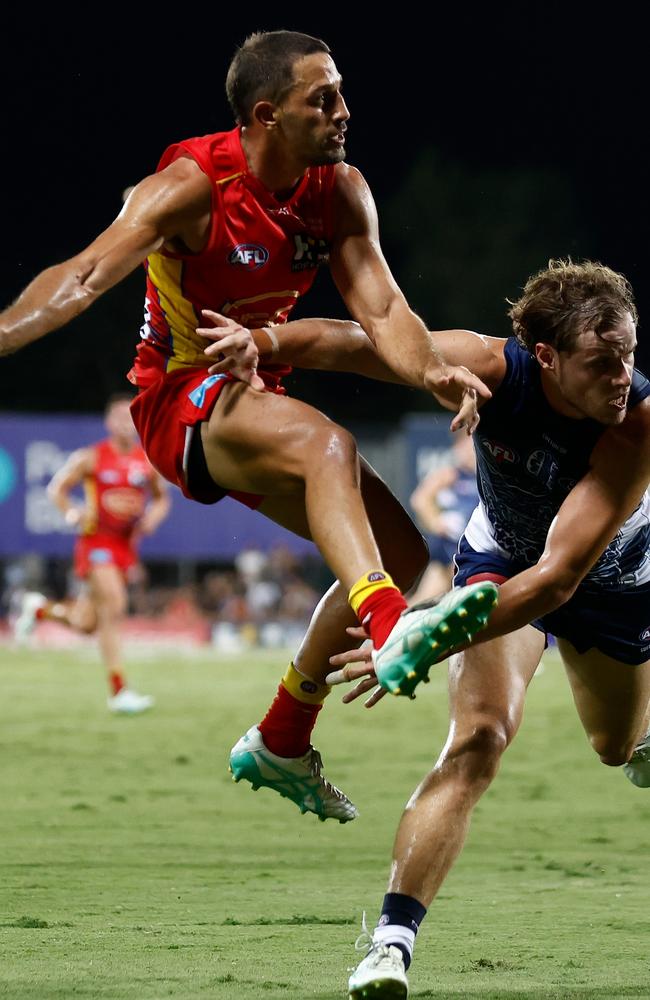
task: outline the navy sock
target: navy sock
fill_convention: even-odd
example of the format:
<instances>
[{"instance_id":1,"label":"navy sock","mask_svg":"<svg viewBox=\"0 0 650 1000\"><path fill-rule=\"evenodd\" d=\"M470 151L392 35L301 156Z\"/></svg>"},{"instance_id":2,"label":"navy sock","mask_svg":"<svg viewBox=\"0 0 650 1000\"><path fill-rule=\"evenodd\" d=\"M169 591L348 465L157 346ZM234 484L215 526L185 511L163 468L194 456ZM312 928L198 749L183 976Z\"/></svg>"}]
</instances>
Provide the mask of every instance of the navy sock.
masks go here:
<instances>
[{"instance_id":1,"label":"navy sock","mask_svg":"<svg viewBox=\"0 0 650 1000\"><path fill-rule=\"evenodd\" d=\"M416 935L420 925L426 914L427 910L420 902L413 897L399 893L387 893L384 898L378 926L384 928L388 925L397 925L407 928ZM395 941L394 945L402 951L404 957L405 967L408 971L412 956L410 951L401 941Z\"/></svg>"}]
</instances>

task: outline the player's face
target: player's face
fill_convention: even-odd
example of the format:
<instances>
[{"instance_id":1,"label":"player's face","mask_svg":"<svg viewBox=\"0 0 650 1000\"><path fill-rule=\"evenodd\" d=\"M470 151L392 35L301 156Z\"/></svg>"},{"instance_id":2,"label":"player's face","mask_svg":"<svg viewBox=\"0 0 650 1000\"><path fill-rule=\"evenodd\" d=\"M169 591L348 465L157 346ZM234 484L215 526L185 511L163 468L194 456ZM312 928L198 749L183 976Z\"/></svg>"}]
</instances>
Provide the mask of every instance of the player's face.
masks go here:
<instances>
[{"instance_id":1,"label":"player's face","mask_svg":"<svg viewBox=\"0 0 650 1000\"><path fill-rule=\"evenodd\" d=\"M294 85L278 107L278 119L284 138L291 150L292 155L301 160L307 167L337 163L345 159L345 135L349 113L341 92L341 78L331 57L324 53L316 53L299 59L294 66Z\"/></svg>"},{"instance_id":2,"label":"player's face","mask_svg":"<svg viewBox=\"0 0 650 1000\"><path fill-rule=\"evenodd\" d=\"M571 353L561 352L557 354L557 386L568 409L568 415L590 418L607 425L619 425L625 418L634 365L634 352L636 348L636 330L630 315L613 329L599 335L592 330L584 331L579 337L576 347Z\"/></svg>"},{"instance_id":3,"label":"player's face","mask_svg":"<svg viewBox=\"0 0 650 1000\"><path fill-rule=\"evenodd\" d=\"M110 435L114 438L121 444L125 446L130 446L136 439L137 433L131 415L129 402L126 400L120 400L111 405L106 415L105 421L105 425Z\"/></svg>"}]
</instances>

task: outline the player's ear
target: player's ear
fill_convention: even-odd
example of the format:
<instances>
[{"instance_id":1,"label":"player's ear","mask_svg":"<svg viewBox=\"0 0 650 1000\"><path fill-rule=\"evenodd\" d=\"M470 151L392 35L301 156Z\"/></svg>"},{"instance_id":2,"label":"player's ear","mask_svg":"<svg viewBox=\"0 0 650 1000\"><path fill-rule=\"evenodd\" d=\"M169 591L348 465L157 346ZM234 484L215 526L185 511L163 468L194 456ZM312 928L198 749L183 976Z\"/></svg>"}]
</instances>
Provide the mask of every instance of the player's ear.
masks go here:
<instances>
[{"instance_id":1,"label":"player's ear","mask_svg":"<svg viewBox=\"0 0 650 1000\"><path fill-rule=\"evenodd\" d=\"M274 129L277 124L277 113L278 109L276 105L268 101L260 101L255 104L252 113L253 119L266 129Z\"/></svg>"},{"instance_id":2,"label":"player's ear","mask_svg":"<svg viewBox=\"0 0 650 1000\"><path fill-rule=\"evenodd\" d=\"M535 355L537 360L541 367L552 371L555 367L555 354L554 350L549 344L541 343L537 343L535 346Z\"/></svg>"}]
</instances>

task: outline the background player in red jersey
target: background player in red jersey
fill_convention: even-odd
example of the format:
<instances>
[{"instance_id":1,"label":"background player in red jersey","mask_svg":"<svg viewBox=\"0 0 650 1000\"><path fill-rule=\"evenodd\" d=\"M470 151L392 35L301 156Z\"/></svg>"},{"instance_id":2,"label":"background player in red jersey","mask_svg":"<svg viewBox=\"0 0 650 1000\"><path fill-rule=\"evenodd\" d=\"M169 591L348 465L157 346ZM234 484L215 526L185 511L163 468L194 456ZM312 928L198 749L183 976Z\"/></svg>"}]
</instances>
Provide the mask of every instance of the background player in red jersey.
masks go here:
<instances>
[{"instance_id":1,"label":"background player in red jersey","mask_svg":"<svg viewBox=\"0 0 650 1000\"><path fill-rule=\"evenodd\" d=\"M84 586L79 596L71 602L52 601L37 593L26 594L15 628L18 639L29 635L38 619L51 619L85 634L96 633L109 684L108 708L115 712L137 714L153 706L153 697L140 694L126 685L122 663L121 625L127 608L127 584L138 568L137 542L140 537L153 533L168 513L170 504L166 484L150 464L138 441L130 410L131 396L121 394L110 398L105 411L107 439L74 452L53 478L48 489L50 497L64 515L66 522L80 530L74 552L74 571ZM84 487L85 501L82 505L73 492L79 485Z\"/></svg>"},{"instance_id":2,"label":"background player in red jersey","mask_svg":"<svg viewBox=\"0 0 650 1000\"><path fill-rule=\"evenodd\" d=\"M345 626L367 620L379 661L387 667L396 660L420 665L433 656L432 641L441 652L481 626L489 602L470 588L439 606L399 618L406 605L399 587L408 588L426 564L426 548L409 518L370 468L360 461L353 438L311 407L283 395L279 382L284 370L270 364L257 371L257 350L225 358L221 370L209 374L204 339L196 331L207 309L251 326L281 329L298 297L308 290L318 267L327 261L343 300L385 359L406 382L430 392L456 413L453 427L472 426L476 417L475 392L489 397L489 390L463 366L448 366L436 350L424 324L408 306L381 253L375 204L361 173L343 163L349 113L341 92L341 77L324 42L299 33L282 31L253 35L235 52L225 87L238 125L233 131L179 142L164 153L156 173L135 186L117 220L80 254L39 274L14 304L0 316L0 354L16 350L67 323L144 261L147 269L147 293L142 343L131 377L141 390L131 410L145 450L155 467L193 499L212 504L228 493L298 534L312 538L339 582L320 604L303 645L282 682L268 715L241 740L231 761L235 775L285 793L303 809L345 821L357 815L350 801L325 781L309 737L325 695L329 655L346 647Z\"/></svg>"}]
</instances>

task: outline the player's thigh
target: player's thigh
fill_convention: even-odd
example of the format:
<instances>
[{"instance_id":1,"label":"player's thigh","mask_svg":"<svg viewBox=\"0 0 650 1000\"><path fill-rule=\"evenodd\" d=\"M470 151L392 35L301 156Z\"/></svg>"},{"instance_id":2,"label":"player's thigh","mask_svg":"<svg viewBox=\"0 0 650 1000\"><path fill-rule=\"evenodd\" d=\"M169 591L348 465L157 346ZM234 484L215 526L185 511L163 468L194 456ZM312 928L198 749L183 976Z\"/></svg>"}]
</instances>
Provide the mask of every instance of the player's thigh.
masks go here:
<instances>
[{"instance_id":1,"label":"player's thigh","mask_svg":"<svg viewBox=\"0 0 650 1000\"><path fill-rule=\"evenodd\" d=\"M104 614L121 615L125 614L127 603L127 590L124 576L120 568L111 562L92 567L88 576L89 594L99 616Z\"/></svg>"},{"instance_id":2,"label":"player's thigh","mask_svg":"<svg viewBox=\"0 0 650 1000\"><path fill-rule=\"evenodd\" d=\"M449 742L465 742L478 734L486 740L496 740L505 746L511 742L521 722L526 691L542 656L545 644L544 634L530 625L515 632L469 648L451 658L449 666L449 691L451 724Z\"/></svg>"},{"instance_id":3,"label":"player's thigh","mask_svg":"<svg viewBox=\"0 0 650 1000\"><path fill-rule=\"evenodd\" d=\"M347 466L357 453L352 436L314 408L292 398L271 393L256 392L242 383L232 383L223 390L208 421L200 425L206 461L211 476L222 488L271 495L289 495L300 492L308 469L336 463L339 458Z\"/></svg>"},{"instance_id":4,"label":"player's thigh","mask_svg":"<svg viewBox=\"0 0 650 1000\"><path fill-rule=\"evenodd\" d=\"M407 588L427 564L427 547L422 536L403 507L384 482L364 459L360 456L360 472L361 492L372 530L381 553L383 564L400 586ZM303 489L291 495L265 497L257 509L270 519L304 538L311 538L307 516Z\"/></svg>"},{"instance_id":5,"label":"player's thigh","mask_svg":"<svg viewBox=\"0 0 650 1000\"><path fill-rule=\"evenodd\" d=\"M594 747L602 756L610 752L615 755L617 748L624 757L626 748L633 748L645 731L650 695L650 660L637 666L623 663L595 649L580 654L568 640L559 639L558 644L581 722Z\"/></svg>"},{"instance_id":6,"label":"player's thigh","mask_svg":"<svg viewBox=\"0 0 650 1000\"><path fill-rule=\"evenodd\" d=\"M383 564L403 589L411 586L426 567L428 562L428 549L424 539L405 509L386 484L365 459L361 458L361 492L371 527L382 557Z\"/></svg>"}]
</instances>

